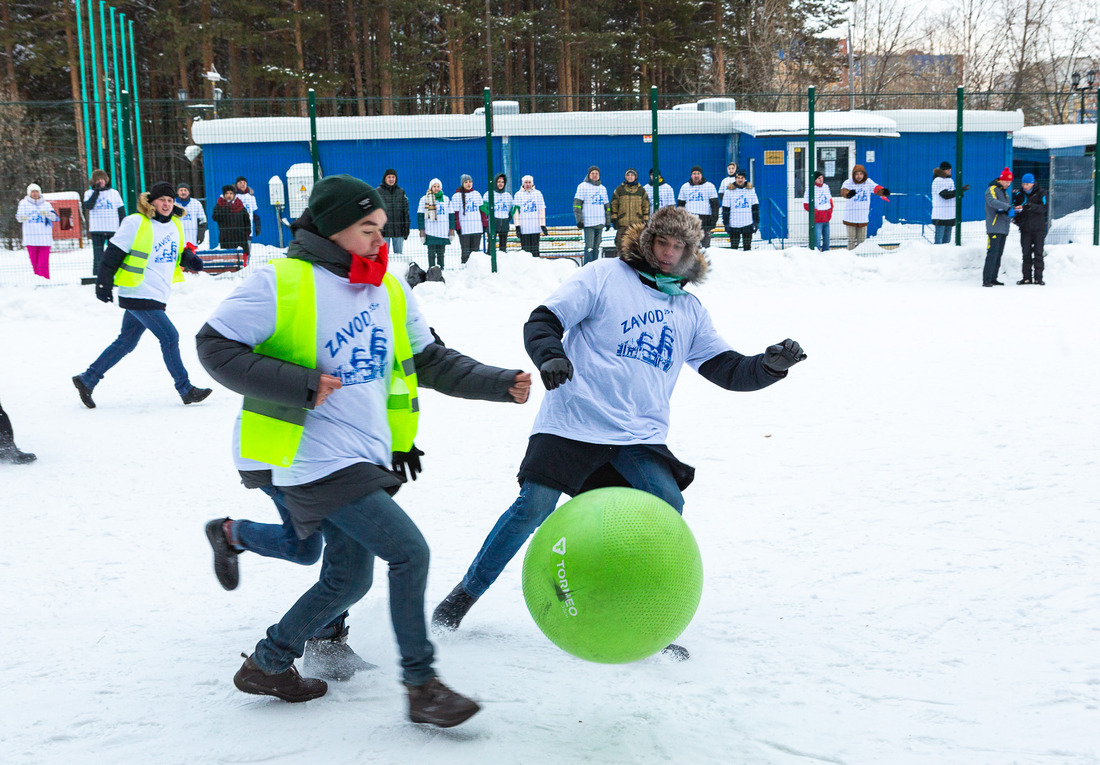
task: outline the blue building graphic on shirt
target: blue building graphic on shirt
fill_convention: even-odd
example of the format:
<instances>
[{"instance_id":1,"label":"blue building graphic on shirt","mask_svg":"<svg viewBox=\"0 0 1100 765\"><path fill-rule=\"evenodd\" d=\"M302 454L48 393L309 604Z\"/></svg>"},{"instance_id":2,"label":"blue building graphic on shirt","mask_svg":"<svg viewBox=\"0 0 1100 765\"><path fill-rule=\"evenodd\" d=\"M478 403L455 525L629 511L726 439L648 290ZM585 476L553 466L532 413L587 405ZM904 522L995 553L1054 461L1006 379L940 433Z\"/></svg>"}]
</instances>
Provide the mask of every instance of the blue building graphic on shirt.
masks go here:
<instances>
[{"instance_id":1,"label":"blue building graphic on shirt","mask_svg":"<svg viewBox=\"0 0 1100 765\"><path fill-rule=\"evenodd\" d=\"M674 340L672 331L666 323L662 328L658 342L655 345L652 341L653 335L649 332L643 330L635 341L626 340L618 346L616 355L621 357L637 359L663 371L668 372L671 367Z\"/></svg>"},{"instance_id":2,"label":"blue building graphic on shirt","mask_svg":"<svg viewBox=\"0 0 1100 765\"><path fill-rule=\"evenodd\" d=\"M387 343L384 331L379 326L372 329L369 351L360 346L354 347L351 352L351 357L348 363L339 365L333 373L346 386L367 383L384 376L386 371Z\"/></svg>"}]
</instances>

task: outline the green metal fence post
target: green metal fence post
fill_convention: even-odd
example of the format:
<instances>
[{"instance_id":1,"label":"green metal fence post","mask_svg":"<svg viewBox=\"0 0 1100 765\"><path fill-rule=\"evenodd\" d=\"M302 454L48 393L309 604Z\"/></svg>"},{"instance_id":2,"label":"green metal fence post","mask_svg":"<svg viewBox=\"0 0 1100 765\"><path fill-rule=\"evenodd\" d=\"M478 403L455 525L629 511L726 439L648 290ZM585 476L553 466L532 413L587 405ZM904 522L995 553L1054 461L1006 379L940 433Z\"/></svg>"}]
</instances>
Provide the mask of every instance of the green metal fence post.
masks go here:
<instances>
[{"instance_id":1,"label":"green metal fence post","mask_svg":"<svg viewBox=\"0 0 1100 765\"><path fill-rule=\"evenodd\" d=\"M86 175L90 177L93 167L91 129L88 104L87 83L87 75L85 61L85 55L83 35L83 26L81 20L81 0L74 0L74 8L76 19L81 86L82 118L85 145Z\"/></svg>"},{"instance_id":2,"label":"green metal fence post","mask_svg":"<svg viewBox=\"0 0 1100 765\"><path fill-rule=\"evenodd\" d=\"M136 184L139 191L145 191L145 180L140 105L138 94L138 81L135 54L133 30L133 19L127 21L129 29L130 65L132 72L132 87L130 91L133 105L133 118L136 131L137 151Z\"/></svg>"},{"instance_id":3,"label":"green metal fence post","mask_svg":"<svg viewBox=\"0 0 1100 765\"><path fill-rule=\"evenodd\" d=\"M113 182L118 182L118 175L114 143L115 133L115 127L114 114L118 107L117 100L117 87L109 87L111 80L108 70L109 61L107 53L107 40L106 7L105 0L99 0L101 49L103 65L104 89L105 132L107 136L106 168ZM112 100L114 100L114 107L112 110Z\"/></svg>"},{"instance_id":4,"label":"green metal fence post","mask_svg":"<svg viewBox=\"0 0 1100 765\"><path fill-rule=\"evenodd\" d=\"M126 196L128 209L132 211L136 210L137 192L133 174L134 170L132 132L130 104L130 94L125 90L121 92L120 105L120 111L123 127L120 137L120 146L122 157L122 164L124 169L123 178L127 192Z\"/></svg>"},{"instance_id":5,"label":"green metal fence post","mask_svg":"<svg viewBox=\"0 0 1100 765\"><path fill-rule=\"evenodd\" d=\"M128 191L128 186L130 182L129 172L125 164L125 156L123 152L123 134L125 127L123 116L120 108L117 117L118 147L118 159L119 175L121 186L121 193L124 198L129 198ZM118 44L116 34L116 8L110 7L112 47L112 69L116 92L127 89L124 84L121 89L120 87L124 80L119 77L118 52Z\"/></svg>"},{"instance_id":6,"label":"green metal fence post","mask_svg":"<svg viewBox=\"0 0 1100 765\"><path fill-rule=\"evenodd\" d=\"M812 251L816 248L815 205L815 195L809 184L813 183L813 174L816 165L815 128L815 86L809 86L807 95L808 101L808 153L806 161L808 210L809 238L809 247Z\"/></svg>"},{"instance_id":7,"label":"green metal fence post","mask_svg":"<svg viewBox=\"0 0 1100 765\"><path fill-rule=\"evenodd\" d=\"M313 169L313 173L314 183L317 183L321 177L317 139L316 114L316 100L314 88L310 88L308 92L308 112L310 124L310 150Z\"/></svg>"},{"instance_id":8,"label":"green metal fence post","mask_svg":"<svg viewBox=\"0 0 1100 765\"><path fill-rule=\"evenodd\" d=\"M89 33L89 48L91 63L91 78L93 90L94 108L94 123L96 134L96 153L97 163L98 168L104 168L104 143L102 129L102 121L100 107L99 91L97 49L95 34L94 10L93 5L94 0L88 0L87 5ZM89 157L89 164L93 159Z\"/></svg>"},{"instance_id":9,"label":"green metal fence post","mask_svg":"<svg viewBox=\"0 0 1100 765\"><path fill-rule=\"evenodd\" d=\"M653 188L651 203L651 213L655 211L659 204L660 192L660 181L658 138L658 89L654 84L650 89L651 132L652 154L652 164L653 172L649 182Z\"/></svg>"},{"instance_id":10,"label":"green metal fence post","mask_svg":"<svg viewBox=\"0 0 1100 765\"><path fill-rule=\"evenodd\" d=\"M1100 87L1096 93L1096 110L1097 140L1094 149L1094 179L1093 220L1093 246L1100 246Z\"/></svg>"},{"instance_id":11,"label":"green metal fence post","mask_svg":"<svg viewBox=\"0 0 1100 765\"><path fill-rule=\"evenodd\" d=\"M964 90L961 86L957 88L956 97L956 166L954 172L956 188L961 190L963 183L964 104ZM955 246L962 246L962 193L958 192L955 197Z\"/></svg>"},{"instance_id":12,"label":"green metal fence post","mask_svg":"<svg viewBox=\"0 0 1100 765\"><path fill-rule=\"evenodd\" d=\"M491 261L491 269L492 273L497 273L497 264L495 240L495 183L493 175L494 170L493 163L493 145L492 141L493 127L492 101L490 88L484 87L485 130L487 159L488 187L487 195L489 212L487 217L489 226L488 231L488 250Z\"/></svg>"}]
</instances>

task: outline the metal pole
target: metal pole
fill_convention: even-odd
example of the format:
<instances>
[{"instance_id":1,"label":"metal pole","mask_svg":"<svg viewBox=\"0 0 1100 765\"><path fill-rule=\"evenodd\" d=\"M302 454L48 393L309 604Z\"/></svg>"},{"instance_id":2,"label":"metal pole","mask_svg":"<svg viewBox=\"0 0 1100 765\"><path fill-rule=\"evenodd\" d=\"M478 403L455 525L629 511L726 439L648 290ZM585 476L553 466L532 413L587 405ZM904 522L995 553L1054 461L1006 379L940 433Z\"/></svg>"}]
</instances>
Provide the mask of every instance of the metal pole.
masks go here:
<instances>
[{"instance_id":1,"label":"metal pole","mask_svg":"<svg viewBox=\"0 0 1100 765\"><path fill-rule=\"evenodd\" d=\"M107 38L106 7L104 0L99 0L101 43L103 62L104 88L104 100L107 141L107 169L113 180L117 182L118 174L115 159L115 149L114 145L115 127L113 113L118 109L116 101L113 111L111 107L112 97L117 99L117 88L108 88L111 81L108 72Z\"/></svg>"},{"instance_id":2,"label":"metal pole","mask_svg":"<svg viewBox=\"0 0 1100 765\"><path fill-rule=\"evenodd\" d=\"M851 28L851 23L849 20L847 31L847 57L848 69L849 91L849 110L855 110L855 94L854 71L854 55Z\"/></svg>"},{"instance_id":3,"label":"metal pole","mask_svg":"<svg viewBox=\"0 0 1100 765\"><path fill-rule=\"evenodd\" d=\"M961 86L957 88L956 99L956 156L955 179L956 189L961 189L963 182L963 174L964 110L964 90ZM961 246L962 242L961 228L962 220L962 192L957 192L955 198L955 246Z\"/></svg>"},{"instance_id":4,"label":"metal pole","mask_svg":"<svg viewBox=\"0 0 1100 765\"><path fill-rule=\"evenodd\" d=\"M657 86L653 85L650 90L651 132L653 177L650 178L650 182L653 187L653 198L651 202L651 213L656 210L659 205L660 185L660 179L658 141L658 93Z\"/></svg>"},{"instance_id":5,"label":"metal pole","mask_svg":"<svg viewBox=\"0 0 1100 765\"><path fill-rule=\"evenodd\" d=\"M81 84L82 118L84 130L86 167L86 174L90 177L93 162L92 158L89 114L85 58L83 35L83 26L81 22L81 0L74 0L74 7L76 19Z\"/></svg>"},{"instance_id":6,"label":"metal pole","mask_svg":"<svg viewBox=\"0 0 1100 765\"><path fill-rule=\"evenodd\" d=\"M815 128L815 86L809 86L808 91L808 154L806 163L807 169L807 187L809 234L809 248L812 250L816 248L815 207L815 195L810 187L816 163Z\"/></svg>"},{"instance_id":7,"label":"metal pole","mask_svg":"<svg viewBox=\"0 0 1100 765\"><path fill-rule=\"evenodd\" d=\"M132 176L134 171L130 105L130 93L124 90L121 94L120 109L123 122L123 130L120 136L120 146L123 159L124 177L128 191L126 196L129 210L136 210L137 194L135 180Z\"/></svg>"},{"instance_id":8,"label":"metal pole","mask_svg":"<svg viewBox=\"0 0 1100 765\"><path fill-rule=\"evenodd\" d=\"M126 156L123 151L123 133L128 126L123 120L123 116L120 110L117 116L118 134L118 145L120 177L122 184L120 192L124 198L129 198L128 191L130 171L125 164ZM112 57L113 61L112 70L115 81L115 87L118 91L120 82L118 60L118 46L116 36L116 8L110 8L112 39ZM122 90L128 91L128 87L125 83L125 76L122 80L123 85Z\"/></svg>"},{"instance_id":9,"label":"metal pole","mask_svg":"<svg viewBox=\"0 0 1100 765\"><path fill-rule=\"evenodd\" d=\"M100 109L97 56L96 48L93 0L88 0L87 6L88 10L89 44L91 63L91 79L93 88L97 157L97 167L104 168L104 144L102 130L102 122ZM93 158L89 157L89 165Z\"/></svg>"},{"instance_id":10,"label":"metal pole","mask_svg":"<svg viewBox=\"0 0 1100 765\"><path fill-rule=\"evenodd\" d=\"M320 180L321 176L317 138L316 115L316 102L314 89L310 88L308 92L308 112L310 124L310 148L313 170L314 184Z\"/></svg>"},{"instance_id":11,"label":"metal pole","mask_svg":"<svg viewBox=\"0 0 1100 765\"><path fill-rule=\"evenodd\" d=\"M1093 246L1100 246L1100 152L1094 151L1094 173L1093 177L1094 183L1093 216ZM1100 87L1096 92L1096 120L1097 146L1100 146Z\"/></svg>"},{"instance_id":12,"label":"metal pole","mask_svg":"<svg viewBox=\"0 0 1100 765\"><path fill-rule=\"evenodd\" d=\"M497 265L495 239L495 184L493 176L493 122L491 92L490 87L485 87L484 93L485 131L487 159L488 187L487 195L489 211L488 218L489 227L488 232L488 251L491 261L491 269L493 273L497 273Z\"/></svg>"},{"instance_id":13,"label":"metal pole","mask_svg":"<svg viewBox=\"0 0 1100 765\"><path fill-rule=\"evenodd\" d=\"M140 105L138 97L138 81L134 46L133 23L132 19L127 22L129 27L130 63L132 74L132 87L131 91L137 144L137 163L136 174L137 190L145 191L145 180Z\"/></svg>"},{"instance_id":14,"label":"metal pole","mask_svg":"<svg viewBox=\"0 0 1100 765\"><path fill-rule=\"evenodd\" d=\"M485 14L486 36L486 58L487 86L490 91L492 88L492 58L491 25L490 0L485 0Z\"/></svg>"}]
</instances>

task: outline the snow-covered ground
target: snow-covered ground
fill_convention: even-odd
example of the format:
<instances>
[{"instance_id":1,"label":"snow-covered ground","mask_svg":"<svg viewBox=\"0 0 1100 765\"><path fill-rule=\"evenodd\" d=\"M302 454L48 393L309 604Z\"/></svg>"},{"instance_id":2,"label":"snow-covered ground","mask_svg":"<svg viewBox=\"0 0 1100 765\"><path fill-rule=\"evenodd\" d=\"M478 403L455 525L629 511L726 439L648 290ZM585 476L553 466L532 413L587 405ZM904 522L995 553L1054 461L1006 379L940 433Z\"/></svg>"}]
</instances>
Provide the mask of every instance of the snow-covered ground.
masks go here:
<instances>
[{"instance_id":1,"label":"snow-covered ground","mask_svg":"<svg viewBox=\"0 0 1100 765\"><path fill-rule=\"evenodd\" d=\"M681 665L657 657L621 666L589 664L564 654L543 638L524 608L517 558L456 634L435 640L443 680L484 702L484 711L460 727L443 732L407 723L388 612L384 568L376 567L375 588L351 613L351 645L380 668L331 687L324 698L300 706L238 693L230 680L247 652L319 571L245 554L240 589L225 593L214 579L202 525L214 516L276 518L265 496L242 489L228 457L230 430L240 399L221 388L202 405L183 407L149 337L96 388L97 410L82 408L70 381L115 336L120 311L96 302L90 287L0 288L0 399L15 422L17 443L40 458L31 466L0 465L0 500L7 529L0 562L5 617L0 622L0 763L626 763L1071 764L1100 762L1100 455L1099 248L1051 245L1044 287L1018 287L1019 251L1005 255L1004 289L980 288L983 248L908 247L870 258L839 252L712 250L712 278L697 291L728 340L748 354L789 336L801 341L810 357L775 387L752 394L725 393L686 369L673 401L672 450L699 470L684 513L701 546L706 575L701 608L681 639L693 656ZM423 392L420 445L426 473L397 496L432 545L429 610L455 585L488 530L517 492L514 477L542 391L525 407L462 401ZM495 277L481 256L465 272L415 289L430 320L449 344L489 363L530 368L519 331L529 312L576 266L508 254ZM202 275L177 289L169 314L189 339L236 280ZM188 341L182 353L195 382L209 384Z\"/></svg>"}]
</instances>

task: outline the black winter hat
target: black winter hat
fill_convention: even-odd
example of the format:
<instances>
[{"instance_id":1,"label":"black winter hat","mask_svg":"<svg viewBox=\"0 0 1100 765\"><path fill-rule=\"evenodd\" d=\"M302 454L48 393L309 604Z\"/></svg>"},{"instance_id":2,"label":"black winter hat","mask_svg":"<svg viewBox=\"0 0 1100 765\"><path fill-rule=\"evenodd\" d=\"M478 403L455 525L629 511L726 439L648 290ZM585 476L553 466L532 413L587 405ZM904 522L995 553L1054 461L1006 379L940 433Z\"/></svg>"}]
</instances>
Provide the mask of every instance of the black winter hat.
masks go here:
<instances>
[{"instance_id":1,"label":"black winter hat","mask_svg":"<svg viewBox=\"0 0 1100 765\"><path fill-rule=\"evenodd\" d=\"M702 175L702 170L701 166L696 165L691 168L690 172L693 173L697 171L701 173Z\"/></svg>"},{"instance_id":2,"label":"black winter hat","mask_svg":"<svg viewBox=\"0 0 1100 765\"><path fill-rule=\"evenodd\" d=\"M228 185L223 185L222 190L223 195L227 191L232 191L235 195L236 191L235 186L227 184Z\"/></svg>"},{"instance_id":3,"label":"black winter hat","mask_svg":"<svg viewBox=\"0 0 1100 765\"><path fill-rule=\"evenodd\" d=\"M952 165L947 161L942 161L939 166L939 169L944 170L948 170L952 169Z\"/></svg>"},{"instance_id":4,"label":"black winter hat","mask_svg":"<svg viewBox=\"0 0 1100 765\"><path fill-rule=\"evenodd\" d=\"M247 184L247 177L246 179L243 175L237 177L235 182L245 181Z\"/></svg>"},{"instance_id":5,"label":"black winter hat","mask_svg":"<svg viewBox=\"0 0 1100 765\"><path fill-rule=\"evenodd\" d=\"M186 183L180 183L176 185L177 192L179 188L185 188L190 194L191 190L191 187Z\"/></svg>"},{"instance_id":6,"label":"black winter hat","mask_svg":"<svg viewBox=\"0 0 1100 765\"><path fill-rule=\"evenodd\" d=\"M502 172L503 173L498 173L494 180L494 182L501 179L504 179L505 185L507 185L508 181L506 174Z\"/></svg>"},{"instance_id":7,"label":"black winter hat","mask_svg":"<svg viewBox=\"0 0 1100 765\"><path fill-rule=\"evenodd\" d=\"M816 181L819 178L824 178L824 175L822 171L815 171L813 174L812 180Z\"/></svg>"},{"instance_id":8,"label":"black winter hat","mask_svg":"<svg viewBox=\"0 0 1100 765\"><path fill-rule=\"evenodd\" d=\"M381 195L373 187L361 180L346 174L325 177L315 185L310 195L308 205L314 225L323 236L329 237L352 225L375 210L386 210Z\"/></svg>"},{"instance_id":9,"label":"black winter hat","mask_svg":"<svg viewBox=\"0 0 1100 765\"><path fill-rule=\"evenodd\" d=\"M160 181L153 184L148 193L148 199L151 202L160 197L169 197L174 200L176 196L176 190L166 181Z\"/></svg>"}]
</instances>

